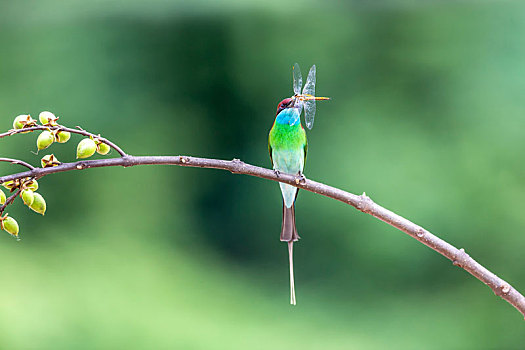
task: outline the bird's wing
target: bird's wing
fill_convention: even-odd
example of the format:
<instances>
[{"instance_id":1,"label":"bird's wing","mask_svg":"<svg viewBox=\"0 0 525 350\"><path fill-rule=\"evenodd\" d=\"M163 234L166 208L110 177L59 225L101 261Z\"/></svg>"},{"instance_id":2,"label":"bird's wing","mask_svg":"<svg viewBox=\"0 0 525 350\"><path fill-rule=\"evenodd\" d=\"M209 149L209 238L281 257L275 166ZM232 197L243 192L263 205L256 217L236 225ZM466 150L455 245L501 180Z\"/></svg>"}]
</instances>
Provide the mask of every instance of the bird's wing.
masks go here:
<instances>
[{"instance_id":1,"label":"bird's wing","mask_svg":"<svg viewBox=\"0 0 525 350\"><path fill-rule=\"evenodd\" d=\"M268 149L272 165L272 169L273 168L273 164L272 151L271 143L270 142L271 134L270 132L268 139Z\"/></svg>"},{"instance_id":2,"label":"bird's wing","mask_svg":"<svg viewBox=\"0 0 525 350\"><path fill-rule=\"evenodd\" d=\"M304 165L306 162L308 147L308 143L307 139L305 139L304 152Z\"/></svg>"}]
</instances>

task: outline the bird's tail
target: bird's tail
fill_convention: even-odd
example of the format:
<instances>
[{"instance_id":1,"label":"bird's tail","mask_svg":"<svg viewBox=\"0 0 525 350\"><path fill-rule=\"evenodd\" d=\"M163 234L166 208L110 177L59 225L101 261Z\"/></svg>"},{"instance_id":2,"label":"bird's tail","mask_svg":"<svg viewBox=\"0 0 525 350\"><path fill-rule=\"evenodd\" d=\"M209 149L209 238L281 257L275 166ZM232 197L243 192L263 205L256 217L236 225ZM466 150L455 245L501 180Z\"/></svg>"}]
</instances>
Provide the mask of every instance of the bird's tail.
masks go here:
<instances>
[{"instance_id":1,"label":"bird's tail","mask_svg":"<svg viewBox=\"0 0 525 350\"><path fill-rule=\"evenodd\" d=\"M293 241L289 241L288 244L289 259L290 275L290 301L291 305L296 305L295 291L294 278L293 257Z\"/></svg>"},{"instance_id":2,"label":"bird's tail","mask_svg":"<svg viewBox=\"0 0 525 350\"><path fill-rule=\"evenodd\" d=\"M298 241L300 237L298 235L295 223L295 207L294 203L289 209L283 202L283 213L282 226L280 238L281 241L289 242Z\"/></svg>"},{"instance_id":3,"label":"bird's tail","mask_svg":"<svg viewBox=\"0 0 525 350\"><path fill-rule=\"evenodd\" d=\"M289 260L290 272L290 301L292 305L296 305L295 292L294 279L293 256L293 242L298 241L300 237L298 235L295 223L295 206L293 205L289 208L286 207L283 202L283 213L282 228L280 238L280 240L288 243Z\"/></svg>"}]
</instances>

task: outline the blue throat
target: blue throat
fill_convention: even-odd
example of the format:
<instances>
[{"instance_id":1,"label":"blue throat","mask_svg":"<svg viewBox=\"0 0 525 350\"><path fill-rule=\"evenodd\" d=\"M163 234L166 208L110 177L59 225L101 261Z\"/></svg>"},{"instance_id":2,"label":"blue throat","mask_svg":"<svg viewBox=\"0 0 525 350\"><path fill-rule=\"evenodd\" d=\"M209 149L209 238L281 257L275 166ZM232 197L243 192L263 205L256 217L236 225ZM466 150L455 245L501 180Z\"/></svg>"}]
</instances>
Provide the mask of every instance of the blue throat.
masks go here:
<instances>
[{"instance_id":1,"label":"blue throat","mask_svg":"<svg viewBox=\"0 0 525 350\"><path fill-rule=\"evenodd\" d=\"M292 126L300 124L300 110L296 108L286 108L279 113L276 118L276 122L280 124L285 124L292 125Z\"/></svg>"}]
</instances>

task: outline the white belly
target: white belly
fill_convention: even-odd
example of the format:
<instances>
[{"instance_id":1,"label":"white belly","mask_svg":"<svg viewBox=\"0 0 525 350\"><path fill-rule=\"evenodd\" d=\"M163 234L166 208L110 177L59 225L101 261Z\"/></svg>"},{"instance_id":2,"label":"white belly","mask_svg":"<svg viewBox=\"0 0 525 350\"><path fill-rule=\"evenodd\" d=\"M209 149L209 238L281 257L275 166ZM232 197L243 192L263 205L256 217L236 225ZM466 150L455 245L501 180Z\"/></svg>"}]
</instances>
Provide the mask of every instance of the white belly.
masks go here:
<instances>
[{"instance_id":1,"label":"white belly","mask_svg":"<svg viewBox=\"0 0 525 350\"><path fill-rule=\"evenodd\" d=\"M273 152L272 157L274 165L274 169L284 173L295 174L302 173L304 169L304 148L299 151L295 150L294 151L290 150L288 151L280 150L277 152ZM280 186L283 198L285 204L288 208L292 206L294 202L296 194L298 189L296 187L282 183L280 183Z\"/></svg>"}]
</instances>

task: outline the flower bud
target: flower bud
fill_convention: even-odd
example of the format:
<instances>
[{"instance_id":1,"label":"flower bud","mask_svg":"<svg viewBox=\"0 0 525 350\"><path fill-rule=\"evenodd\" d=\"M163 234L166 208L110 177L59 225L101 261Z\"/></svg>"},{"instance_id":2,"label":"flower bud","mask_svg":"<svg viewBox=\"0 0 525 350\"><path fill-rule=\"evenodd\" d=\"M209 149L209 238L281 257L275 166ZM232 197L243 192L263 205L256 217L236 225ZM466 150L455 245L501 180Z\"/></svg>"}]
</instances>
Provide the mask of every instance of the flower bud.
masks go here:
<instances>
[{"instance_id":1,"label":"flower bud","mask_svg":"<svg viewBox=\"0 0 525 350\"><path fill-rule=\"evenodd\" d=\"M40 194L35 192L34 194L34 198L33 203L28 207L34 211L43 215L45 214L46 208L46 203L44 199Z\"/></svg>"},{"instance_id":2,"label":"flower bud","mask_svg":"<svg viewBox=\"0 0 525 350\"><path fill-rule=\"evenodd\" d=\"M102 155L104 155L108 154L110 150L110 146L102 142L100 142L97 146L97 152Z\"/></svg>"},{"instance_id":3,"label":"flower bud","mask_svg":"<svg viewBox=\"0 0 525 350\"><path fill-rule=\"evenodd\" d=\"M0 205L1 205L5 204L6 200L6 196L4 192L0 189Z\"/></svg>"},{"instance_id":4,"label":"flower bud","mask_svg":"<svg viewBox=\"0 0 525 350\"><path fill-rule=\"evenodd\" d=\"M36 126L36 120L32 119L30 115L19 115L14 119L13 124L13 128L16 129L22 129L26 127Z\"/></svg>"},{"instance_id":5,"label":"flower bud","mask_svg":"<svg viewBox=\"0 0 525 350\"><path fill-rule=\"evenodd\" d=\"M77 158L87 158L91 156L95 153L97 148L95 143L92 139L88 138L81 140L77 147Z\"/></svg>"},{"instance_id":6,"label":"flower bud","mask_svg":"<svg viewBox=\"0 0 525 350\"><path fill-rule=\"evenodd\" d=\"M54 138L51 132L47 130L45 130L38 136L37 141L37 147L39 151L48 147L53 143L54 139Z\"/></svg>"},{"instance_id":7,"label":"flower bud","mask_svg":"<svg viewBox=\"0 0 525 350\"><path fill-rule=\"evenodd\" d=\"M7 216L1 221L1 228L7 232L14 236L18 236L19 231L19 227L18 224L14 218Z\"/></svg>"},{"instance_id":8,"label":"flower bud","mask_svg":"<svg viewBox=\"0 0 525 350\"><path fill-rule=\"evenodd\" d=\"M61 164L59 160L53 155L55 154L51 154L49 155L45 155L41 160L42 169L43 168L57 166Z\"/></svg>"},{"instance_id":9,"label":"flower bud","mask_svg":"<svg viewBox=\"0 0 525 350\"><path fill-rule=\"evenodd\" d=\"M39 190L38 189L38 182L35 180L31 180L25 183L24 182L24 187L33 191Z\"/></svg>"},{"instance_id":10,"label":"flower bud","mask_svg":"<svg viewBox=\"0 0 525 350\"><path fill-rule=\"evenodd\" d=\"M17 180L13 180L9 181L6 181L1 185L7 189L12 190L14 188L18 187L19 183Z\"/></svg>"},{"instance_id":11,"label":"flower bud","mask_svg":"<svg viewBox=\"0 0 525 350\"><path fill-rule=\"evenodd\" d=\"M25 205L30 206L33 204L34 200L34 193L32 190L28 189L24 189L21 193L21 196L23 201Z\"/></svg>"},{"instance_id":12,"label":"flower bud","mask_svg":"<svg viewBox=\"0 0 525 350\"><path fill-rule=\"evenodd\" d=\"M65 143L69 140L71 136L70 132L64 131L57 131L55 135L55 141L56 141L60 143Z\"/></svg>"},{"instance_id":13,"label":"flower bud","mask_svg":"<svg viewBox=\"0 0 525 350\"><path fill-rule=\"evenodd\" d=\"M20 115L16 117L13 122L13 129L22 129L25 125L24 121L26 120L29 115Z\"/></svg>"},{"instance_id":14,"label":"flower bud","mask_svg":"<svg viewBox=\"0 0 525 350\"><path fill-rule=\"evenodd\" d=\"M42 125L46 125L53 126L57 125L56 120L57 122L58 117L56 117L53 113L46 111L44 111L39 114L39 119Z\"/></svg>"}]
</instances>

